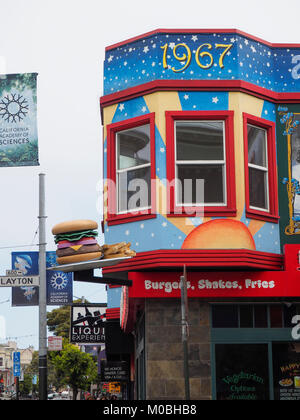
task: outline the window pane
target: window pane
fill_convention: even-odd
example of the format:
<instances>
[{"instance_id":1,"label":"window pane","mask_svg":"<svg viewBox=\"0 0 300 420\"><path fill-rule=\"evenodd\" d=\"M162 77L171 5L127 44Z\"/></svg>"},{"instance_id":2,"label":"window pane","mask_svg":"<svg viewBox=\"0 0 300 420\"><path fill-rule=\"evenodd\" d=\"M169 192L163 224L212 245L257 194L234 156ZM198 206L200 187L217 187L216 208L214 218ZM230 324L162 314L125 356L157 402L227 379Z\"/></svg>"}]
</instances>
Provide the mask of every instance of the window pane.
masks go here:
<instances>
[{"instance_id":1,"label":"window pane","mask_svg":"<svg viewBox=\"0 0 300 420\"><path fill-rule=\"evenodd\" d=\"M260 166L267 167L266 152L266 130L249 125L247 126L248 134L248 162Z\"/></svg>"},{"instance_id":2,"label":"window pane","mask_svg":"<svg viewBox=\"0 0 300 420\"><path fill-rule=\"evenodd\" d=\"M293 304L289 304L291 305L284 305L283 307L284 323L284 327L286 328L293 327L295 324L292 323L292 320L295 315L297 315L297 306Z\"/></svg>"},{"instance_id":3,"label":"window pane","mask_svg":"<svg viewBox=\"0 0 300 420\"><path fill-rule=\"evenodd\" d=\"M272 343L273 369L274 391L274 400L296 400L300 401L300 343L295 341L288 343Z\"/></svg>"},{"instance_id":4,"label":"window pane","mask_svg":"<svg viewBox=\"0 0 300 420\"><path fill-rule=\"evenodd\" d=\"M238 328L238 306L236 305L216 305L212 307L212 324L213 328Z\"/></svg>"},{"instance_id":5,"label":"window pane","mask_svg":"<svg viewBox=\"0 0 300 420\"><path fill-rule=\"evenodd\" d=\"M268 327L267 310L267 306L265 305L257 305L255 306L254 307L254 327L257 328L266 328Z\"/></svg>"},{"instance_id":6,"label":"window pane","mask_svg":"<svg viewBox=\"0 0 300 420\"><path fill-rule=\"evenodd\" d=\"M259 208L264 209L268 209L267 198L267 173L262 170L257 169L249 167L249 192L250 206Z\"/></svg>"},{"instance_id":7,"label":"window pane","mask_svg":"<svg viewBox=\"0 0 300 420\"><path fill-rule=\"evenodd\" d=\"M204 180L204 200L205 204L213 203L224 204L224 186L223 165L213 164L208 164L206 165L178 165L177 177L178 181L177 196L177 204L186 203L192 204L199 203L199 197L203 197L200 190L197 197L196 188L197 184L196 180ZM198 186L203 184L198 183ZM187 187L192 186L192 189ZM188 191L184 190L188 188Z\"/></svg>"},{"instance_id":8,"label":"window pane","mask_svg":"<svg viewBox=\"0 0 300 420\"><path fill-rule=\"evenodd\" d=\"M253 306L251 305L240 305L240 328L253 328Z\"/></svg>"},{"instance_id":9,"label":"window pane","mask_svg":"<svg viewBox=\"0 0 300 420\"><path fill-rule=\"evenodd\" d=\"M282 328L283 321L283 317L282 306L280 305L270 305L270 324L271 328Z\"/></svg>"},{"instance_id":10,"label":"window pane","mask_svg":"<svg viewBox=\"0 0 300 420\"><path fill-rule=\"evenodd\" d=\"M151 207L151 175L150 166L142 168L131 170L126 171L118 174L118 210L119 212L136 209L147 207Z\"/></svg>"},{"instance_id":11,"label":"window pane","mask_svg":"<svg viewBox=\"0 0 300 420\"><path fill-rule=\"evenodd\" d=\"M190 121L188 122L176 122L176 144L177 160L224 160L223 139L223 122L212 121L214 122L206 121Z\"/></svg>"},{"instance_id":12,"label":"window pane","mask_svg":"<svg viewBox=\"0 0 300 420\"><path fill-rule=\"evenodd\" d=\"M132 167L144 164L150 162L150 124L137 127L128 130L117 132L117 163L118 169L123 169Z\"/></svg>"},{"instance_id":13,"label":"window pane","mask_svg":"<svg viewBox=\"0 0 300 420\"><path fill-rule=\"evenodd\" d=\"M217 400L269 400L269 383L268 360L268 344L215 344L216 371L216 382Z\"/></svg>"}]
</instances>

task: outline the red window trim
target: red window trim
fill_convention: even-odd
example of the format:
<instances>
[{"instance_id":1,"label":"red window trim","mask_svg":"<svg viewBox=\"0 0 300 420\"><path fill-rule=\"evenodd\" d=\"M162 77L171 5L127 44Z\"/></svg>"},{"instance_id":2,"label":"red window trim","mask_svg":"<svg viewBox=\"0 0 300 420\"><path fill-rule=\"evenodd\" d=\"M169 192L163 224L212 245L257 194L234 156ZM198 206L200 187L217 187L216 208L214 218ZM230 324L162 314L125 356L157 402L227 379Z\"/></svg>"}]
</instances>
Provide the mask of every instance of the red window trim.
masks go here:
<instances>
[{"instance_id":1,"label":"red window trim","mask_svg":"<svg viewBox=\"0 0 300 420\"><path fill-rule=\"evenodd\" d=\"M174 122L180 120L221 120L225 122L226 179L227 204L224 206L208 206L204 207L204 216L218 217L219 216L232 217L236 216L236 200L235 177L234 141L234 111L166 111L166 134L167 156L167 179L170 185L175 176L175 150L174 127ZM171 186L169 192L169 217L193 217L197 215L198 207L175 206L175 201L174 186Z\"/></svg>"},{"instance_id":2,"label":"red window trim","mask_svg":"<svg viewBox=\"0 0 300 420\"><path fill-rule=\"evenodd\" d=\"M276 154L275 129L275 123L243 112L243 124L244 146L245 177L246 210L246 217L275 223L278 223L279 219L278 208L278 192L277 177ZM250 208L248 161L248 142L247 125L251 124L258 127L266 129L267 133L267 145L268 167L268 176L269 198L269 211L258 210Z\"/></svg>"},{"instance_id":3,"label":"red window trim","mask_svg":"<svg viewBox=\"0 0 300 420\"><path fill-rule=\"evenodd\" d=\"M155 112L140 116L107 125L107 179L108 183L107 202L107 221L108 225L114 225L148 219L156 217L155 182L156 177L155 166ZM114 187L116 184L116 136L117 132L140 126L145 124L150 124L150 165L151 177L151 208L146 210L117 214L116 201L116 191Z\"/></svg>"}]
</instances>

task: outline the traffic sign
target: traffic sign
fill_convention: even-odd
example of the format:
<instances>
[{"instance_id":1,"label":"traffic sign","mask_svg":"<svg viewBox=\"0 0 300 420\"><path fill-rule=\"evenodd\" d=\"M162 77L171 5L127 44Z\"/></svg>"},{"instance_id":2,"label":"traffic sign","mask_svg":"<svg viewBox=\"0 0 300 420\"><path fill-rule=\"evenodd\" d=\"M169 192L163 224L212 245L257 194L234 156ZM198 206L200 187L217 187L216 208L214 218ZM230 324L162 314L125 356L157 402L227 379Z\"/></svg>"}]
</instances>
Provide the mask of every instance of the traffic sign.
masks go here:
<instances>
[{"instance_id":1,"label":"traffic sign","mask_svg":"<svg viewBox=\"0 0 300 420\"><path fill-rule=\"evenodd\" d=\"M13 373L15 377L20 377L21 375L21 359L20 352L14 352L13 355Z\"/></svg>"},{"instance_id":2,"label":"traffic sign","mask_svg":"<svg viewBox=\"0 0 300 420\"><path fill-rule=\"evenodd\" d=\"M48 350L51 351L58 351L62 350L62 337L60 336L52 336L48 337Z\"/></svg>"}]
</instances>

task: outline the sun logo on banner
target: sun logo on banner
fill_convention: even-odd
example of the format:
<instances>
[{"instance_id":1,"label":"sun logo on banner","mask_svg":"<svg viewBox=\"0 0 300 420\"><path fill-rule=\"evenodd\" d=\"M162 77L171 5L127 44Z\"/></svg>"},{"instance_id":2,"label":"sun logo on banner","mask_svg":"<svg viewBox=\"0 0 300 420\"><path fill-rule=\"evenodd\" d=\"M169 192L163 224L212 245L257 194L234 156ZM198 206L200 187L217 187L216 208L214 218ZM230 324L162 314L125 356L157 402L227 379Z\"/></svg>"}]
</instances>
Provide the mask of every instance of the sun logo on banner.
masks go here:
<instances>
[{"instance_id":1,"label":"sun logo on banner","mask_svg":"<svg viewBox=\"0 0 300 420\"><path fill-rule=\"evenodd\" d=\"M61 290L65 288L67 286L68 280L67 276L64 273L60 272L59 273L55 273L51 278L50 282L52 287L57 290Z\"/></svg>"},{"instance_id":2,"label":"sun logo on banner","mask_svg":"<svg viewBox=\"0 0 300 420\"><path fill-rule=\"evenodd\" d=\"M28 104L26 99L22 95L18 94L9 94L3 98L0 102L0 115L3 119L9 123L15 123L19 122L25 118L28 111Z\"/></svg>"}]
</instances>

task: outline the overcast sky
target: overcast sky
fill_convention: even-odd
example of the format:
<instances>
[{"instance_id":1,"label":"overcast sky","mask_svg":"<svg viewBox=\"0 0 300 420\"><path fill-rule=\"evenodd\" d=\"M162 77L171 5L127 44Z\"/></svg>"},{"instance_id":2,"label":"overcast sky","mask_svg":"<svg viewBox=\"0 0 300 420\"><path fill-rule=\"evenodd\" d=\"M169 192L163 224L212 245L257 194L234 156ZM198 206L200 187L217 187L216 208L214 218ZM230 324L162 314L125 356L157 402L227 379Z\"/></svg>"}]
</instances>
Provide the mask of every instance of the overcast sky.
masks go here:
<instances>
[{"instance_id":1,"label":"overcast sky","mask_svg":"<svg viewBox=\"0 0 300 420\"><path fill-rule=\"evenodd\" d=\"M38 72L38 124L40 167L0 168L1 207L0 230L0 275L10 268L11 260L10 252L20 250L35 251L38 247L20 247L38 243L38 236L34 237L38 224L38 173L46 173L47 250L55 250L51 228L55 223L72 219L92 219L101 222L102 216L97 209L102 170L102 130L100 117L99 100L103 93L103 67L105 47L158 28L193 29L218 28L222 29L235 28L274 43L300 43L299 19L300 5L299 0L253 0L248 3L237 0L216 0L212 1L194 0L152 0L148 2L133 0L124 1L84 0L0 0L0 73ZM34 345L38 349L38 308L11 308L11 302L1 303L11 297L11 289L1 287L0 292L0 315L6 319L6 337L16 337L20 347ZM90 284L74 283L74 296L84 296L92 302L106 302L104 287Z\"/></svg>"}]
</instances>

